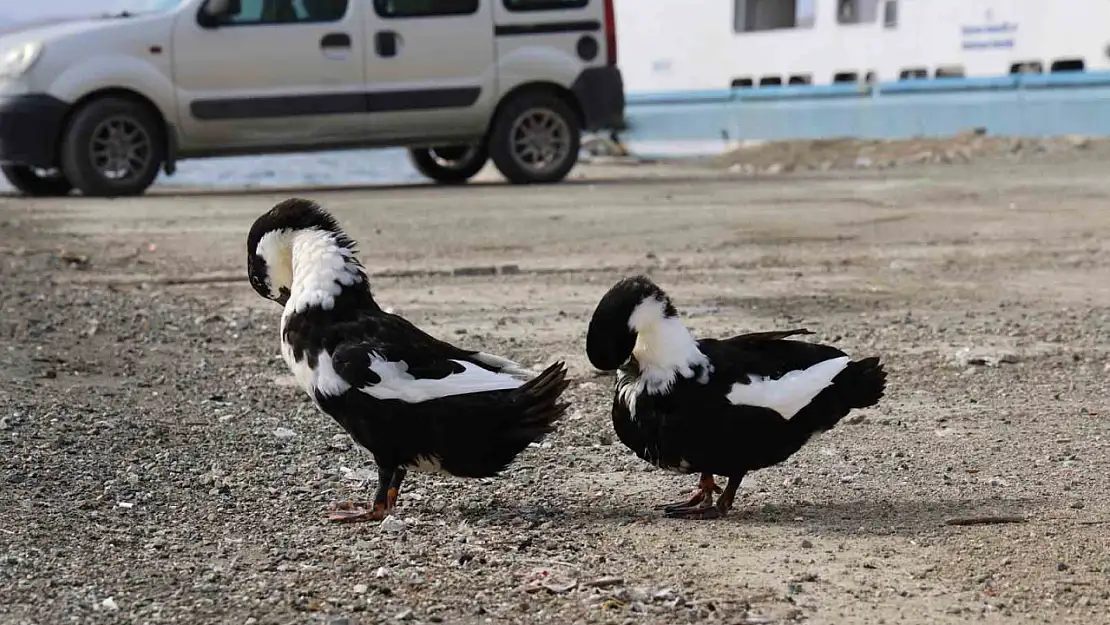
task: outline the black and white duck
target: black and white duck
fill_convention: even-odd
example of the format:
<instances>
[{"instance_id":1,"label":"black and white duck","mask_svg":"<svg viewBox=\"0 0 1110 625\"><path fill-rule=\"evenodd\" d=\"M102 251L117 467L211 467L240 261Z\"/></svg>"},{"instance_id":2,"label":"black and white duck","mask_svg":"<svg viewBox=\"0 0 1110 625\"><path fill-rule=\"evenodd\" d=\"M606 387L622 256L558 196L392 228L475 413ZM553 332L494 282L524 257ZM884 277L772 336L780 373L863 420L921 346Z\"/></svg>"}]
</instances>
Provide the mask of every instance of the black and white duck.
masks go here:
<instances>
[{"instance_id":1,"label":"black and white duck","mask_svg":"<svg viewBox=\"0 0 1110 625\"><path fill-rule=\"evenodd\" d=\"M621 279L601 298L588 325L587 355L594 368L617 372L611 413L617 438L644 460L659 467L684 474L700 474L699 487L690 500L659 506L667 516L704 519L724 516L732 507L738 486L747 473L782 462L795 453L814 435L832 428L853 409L875 406L884 394L886 374L877 356L855 361L835 347L788 338L813 332L801 329L744 334L724 339L696 339L682 322L669 296L645 275ZM715 482L717 474L729 479L723 491Z\"/></svg>"},{"instance_id":2,"label":"black and white duck","mask_svg":"<svg viewBox=\"0 0 1110 625\"><path fill-rule=\"evenodd\" d=\"M370 452L378 468L378 485L372 504L344 503L330 515L333 520L350 521L382 519L394 509L406 471L434 472L465 478L493 477L512 462L523 449L552 431L568 405L559 399L568 384L564 362L556 362L536 376L509 359L474 350L466 350L430 336L400 316L386 312L374 300L365 270L356 256L356 246L329 213L312 201L293 197L278 204L254 221L247 240L249 281L257 293L284 306L280 326L281 352L294 377L319 409L337 421L356 443Z\"/></svg>"}]
</instances>

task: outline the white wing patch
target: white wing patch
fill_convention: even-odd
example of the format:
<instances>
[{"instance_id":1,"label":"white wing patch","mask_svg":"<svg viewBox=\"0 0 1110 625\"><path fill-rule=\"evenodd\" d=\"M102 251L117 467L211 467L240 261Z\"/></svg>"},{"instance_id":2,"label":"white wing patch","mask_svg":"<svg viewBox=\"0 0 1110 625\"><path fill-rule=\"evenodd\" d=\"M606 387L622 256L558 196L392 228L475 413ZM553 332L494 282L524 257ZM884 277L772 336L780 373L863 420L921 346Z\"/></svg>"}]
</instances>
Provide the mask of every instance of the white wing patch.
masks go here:
<instances>
[{"instance_id":1,"label":"white wing patch","mask_svg":"<svg viewBox=\"0 0 1110 625\"><path fill-rule=\"evenodd\" d=\"M379 383L363 387L361 391L375 398L384 400L395 399L410 403L417 403L443 397L473 393L519 388L525 382L508 374L489 371L469 362L457 360L452 360L465 368L463 372L449 375L441 379L418 379L408 373L408 364L403 361L394 362L386 360L376 353L372 353L370 359L370 369L382 379Z\"/></svg>"},{"instance_id":2,"label":"white wing patch","mask_svg":"<svg viewBox=\"0 0 1110 625\"><path fill-rule=\"evenodd\" d=\"M823 390L832 384L833 379L849 364L851 358L844 356L820 362L805 369L788 372L777 380L757 375L749 375L749 384L734 383L726 397L732 405L745 405L769 408L776 411L786 419L790 419L806 406Z\"/></svg>"}]
</instances>

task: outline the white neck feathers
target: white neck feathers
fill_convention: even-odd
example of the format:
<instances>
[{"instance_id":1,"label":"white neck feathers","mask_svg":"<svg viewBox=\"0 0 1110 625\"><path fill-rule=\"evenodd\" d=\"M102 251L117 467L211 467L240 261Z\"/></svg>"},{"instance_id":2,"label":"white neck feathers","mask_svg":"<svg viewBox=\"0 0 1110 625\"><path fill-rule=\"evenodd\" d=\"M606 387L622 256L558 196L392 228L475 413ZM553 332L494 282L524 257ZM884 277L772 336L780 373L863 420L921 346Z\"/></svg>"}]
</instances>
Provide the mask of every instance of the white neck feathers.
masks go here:
<instances>
[{"instance_id":1,"label":"white neck feathers","mask_svg":"<svg viewBox=\"0 0 1110 625\"><path fill-rule=\"evenodd\" d=\"M336 243L333 233L315 229L293 232L291 244L292 270L292 284L286 309L295 312L300 312L310 307L318 307L328 311L334 307L336 298L344 288L366 280L363 270L353 260L353 251Z\"/></svg>"},{"instance_id":2,"label":"white neck feathers","mask_svg":"<svg viewBox=\"0 0 1110 625\"><path fill-rule=\"evenodd\" d=\"M694 377L696 367L701 367L700 382L707 383L710 370L708 358L699 350L696 340L678 317L665 315L665 303L653 298L644 301L636 307L629 319L629 328L638 335L632 353L640 368L642 388L650 393L666 393L679 375L686 378Z\"/></svg>"}]
</instances>

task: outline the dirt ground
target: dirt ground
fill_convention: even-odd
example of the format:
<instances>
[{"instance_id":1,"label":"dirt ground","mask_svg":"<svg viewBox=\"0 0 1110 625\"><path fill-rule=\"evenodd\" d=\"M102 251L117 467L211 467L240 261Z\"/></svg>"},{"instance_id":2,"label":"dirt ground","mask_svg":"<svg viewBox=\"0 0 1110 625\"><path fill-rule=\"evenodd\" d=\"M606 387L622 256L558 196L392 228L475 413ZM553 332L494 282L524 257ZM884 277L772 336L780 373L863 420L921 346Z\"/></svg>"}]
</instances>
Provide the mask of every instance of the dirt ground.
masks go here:
<instances>
[{"instance_id":1,"label":"dirt ground","mask_svg":"<svg viewBox=\"0 0 1110 625\"><path fill-rule=\"evenodd\" d=\"M1030 162L986 161L960 165L742 176L717 165L580 168L577 181L549 187L373 188L240 193L163 192L129 200L0 200L0 624L78 623L194 624L549 623L1108 623L1110 608L1110 160L1071 152ZM524 453L504 476L479 482L411 474L397 514L402 523L338 525L325 522L325 505L373 489L374 468L290 381L278 352L279 307L256 296L245 281L245 237L253 218L291 194L312 197L332 209L359 243L379 301L441 337L539 366L565 357L573 374L572 409L559 432ZM651 469L615 440L609 419L611 377L596 375L583 354L587 317L610 283L632 272L649 272L669 292L697 335L805 326L857 356L882 355L889 373L888 397L808 445L788 463L752 475L730 517L716 521L665 520L651 506L687 495L694 480ZM951 526L953 519L988 517L1014 522Z\"/></svg>"}]
</instances>

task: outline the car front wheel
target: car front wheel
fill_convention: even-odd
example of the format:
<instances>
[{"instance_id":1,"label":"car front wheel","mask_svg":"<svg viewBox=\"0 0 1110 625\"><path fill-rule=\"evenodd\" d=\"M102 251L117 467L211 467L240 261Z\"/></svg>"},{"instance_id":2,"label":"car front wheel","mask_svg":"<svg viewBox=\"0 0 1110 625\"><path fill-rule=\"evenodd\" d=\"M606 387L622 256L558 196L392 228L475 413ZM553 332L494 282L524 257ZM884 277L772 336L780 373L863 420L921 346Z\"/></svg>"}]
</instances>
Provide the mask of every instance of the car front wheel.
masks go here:
<instances>
[{"instance_id":1,"label":"car front wheel","mask_svg":"<svg viewBox=\"0 0 1110 625\"><path fill-rule=\"evenodd\" d=\"M108 197L137 195L143 193L153 182L157 175L165 154L164 140L160 121L144 104L126 98L106 97L87 103L75 113L66 130L61 150L62 169L67 179L86 196Z\"/></svg>"}]
</instances>

